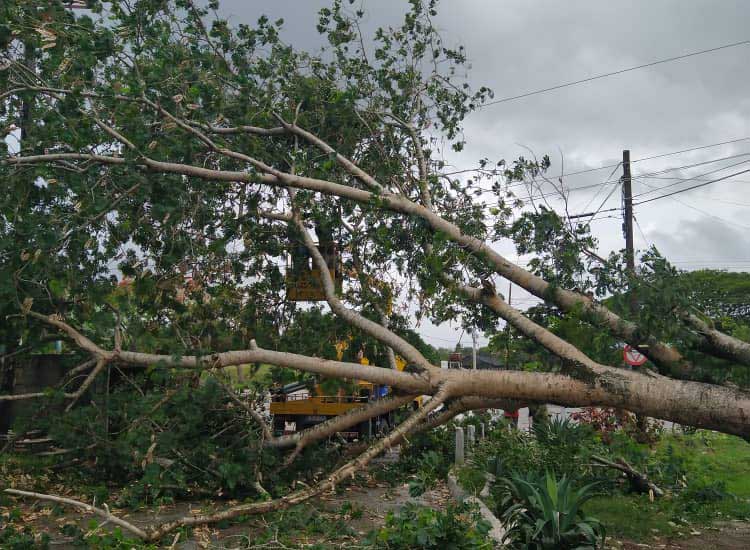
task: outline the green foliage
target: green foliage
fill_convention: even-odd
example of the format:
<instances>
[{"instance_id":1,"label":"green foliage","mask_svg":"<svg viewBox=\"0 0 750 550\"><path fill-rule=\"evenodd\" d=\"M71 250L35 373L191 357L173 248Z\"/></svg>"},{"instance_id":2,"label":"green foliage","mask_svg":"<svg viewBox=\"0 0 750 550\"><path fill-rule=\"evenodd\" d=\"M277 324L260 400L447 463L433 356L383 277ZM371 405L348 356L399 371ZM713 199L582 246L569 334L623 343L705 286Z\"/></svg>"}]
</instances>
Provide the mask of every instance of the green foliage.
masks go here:
<instances>
[{"instance_id":1,"label":"green foliage","mask_svg":"<svg viewBox=\"0 0 750 550\"><path fill-rule=\"evenodd\" d=\"M548 470L560 476L565 475L572 479L594 480L596 476L589 464L591 455L603 452L601 443L588 428L565 420L536 421L536 416L532 434L504 427L492 429L488 434L488 438L477 446L473 462L482 466L491 474L500 477L507 476L514 472L531 472L541 475Z\"/></svg>"},{"instance_id":2,"label":"green foliage","mask_svg":"<svg viewBox=\"0 0 750 550\"><path fill-rule=\"evenodd\" d=\"M257 216L260 209L287 199L286 190L258 185L258 170L241 158L222 155L189 132L188 127L278 126L277 115L310 131L382 183L403 177L404 167L413 165L416 148L428 153L439 144L413 138L401 121L446 138L446 147L463 148L462 119L493 94L484 86L475 91L465 81L466 51L446 45L434 25L435 1L410 1L400 23L360 36L366 14L338 0L320 11L316 27L326 45L321 53L301 51L281 40L283 21L260 16L254 25L233 25L210 7L174 0L155 2L91 2L93 10L73 10L45 0L6 0L1 9L0 50L12 64L0 73L0 89L10 90L24 84L29 76L17 64L32 64L39 81L59 91L54 94L24 90L7 94L0 112L0 128L24 128L23 154L90 152L119 155L119 161L80 171L52 163L27 168L4 162L16 152L0 149L0 175L5 185L0 204L0 315L16 314L27 298L42 313L60 312L92 336L111 338L115 317L101 306L107 302L123 311L127 347L180 354L247 346L251 338L275 348L297 310L296 303L283 306L285 257L299 244L286 225ZM347 251L343 273L363 272L382 284L382 274L395 270L412 281L418 271L434 283L439 271L422 270L422 242L432 236L424 226L369 205L338 204L334 199L301 190L295 199L308 218ZM277 169L315 178L344 181L347 173L335 160L304 140L293 143L284 136L262 141L244 131L211 136L218 148L239 151ZM346 298L376 319L376 305L391 314L391 299L400 289L365 283L349 285ZM243 173L241 178L205 180L197 176L144 170L139 165L145 156L159 161ZM13 350L20 340L35 346L43 336L27 319L14 319L0 328L0 340ZM355 213L367 228L367 241L343 231L341 219L351 219ZM450 207L460 200L445 192L437 177L427 182L436 196ZM481 225L478 207L457 221L475 233ZM97 122L98 112L128 141L125 147ZM431 352L404 324L394 312L396 329ZM417 198L416 186L408 182L410 198ZM117 269L126 279L118 288ZM176 124L164 111L185 122ZM331 355L328 341L321 355Z\"/></svg>"},{"instance_id":3,"label":"green foliage","mask_svg":"<svg viewBox=\"0 0 750 550\"><path fill-rule=\"evenodd\" d=\"M408 443L403 446L395 471L387 472L397 480L414 474L424 467L431 471L438 470L444 475L450 467L450 458L453 454L453 423L433 430L419 432L409 437ZM428 455L433 458L425 459Z\"/></svg>"},{"instance_id":4,"label":"green foliage","mask_svg":"<svg viewBox=\"0 0 750 550\"><path fill-rule=\"evenodd\" d=\"M73 539L72 545L76 547L83 547L95 550L155 550L159 547L155 544L145 543L139 539L124 534L122 530L118 527L109 532L106 528L100 529L97 520L90 520L88 527L88 533L75 524L71 523L65 524L61 529L62 534Z\"/></svg>"},{"instance_id":5,"label":"green foliage","mask_svg":"<svg viewBox=\"0 0 750 550\"><path fill-rule=\"evenodd\" d=\"M429 489L435 486L437 481L444 478L450 466L450 455L440 454L432 450L429 450L419 457L416 466L416 472L413 479L409 480L409 494L413 497L419 496Z\"/></svg>"},{"instance_id":6,"label":"green foliage","mask_svg":"<svg viewBox=\"0 0 750 550\"><path fill-rule=\"evenodd\" d=\"M19 529L10 524L3 525L4 521L0 516L0 547L9 550L45 550L49 548L50 539L47 534L36 535L27 527L23 527Z\"/></svg>"},{"instance_id":7,"label":"green foliage","mask_svg":"<svg viewBox=\"0 0 750 550\"><path fill-rule=\"evenodd\" d=\"M308 480L337 456L334 449L319 448L306 450L303 458L306 462L302 472L293 467L277 471L280 458L276 451L261 447L259 427L256 422L242 414L226 394L225 389L212 376L200 381L193 377L169 376L159 369L120 383L110 394L106 413L96 404L76 408L68 414L50 418L48 428L51 436L66 443L87 466L85 485L100 494L97 500L108 500L108 485L113 483L126 488L120 495L121 503L132 506L168 502L175 498L209 495L244 497L257 496L254 484L260 474L271 490L278 495L297 474ZM147 390L136 399L133 395L133 383L142 384ZM94 483L103 484L96 490Z\"/></svg>"},{"instance_id":8,"label":"green foliage","mask_svg":"<svg viewBox=\"0 0 750 550\"><path fill-rule=\"evenodd\" d=\"M538 414L532 427L532 432L539 444L547 447L577 446L591 439L589 427L587 425L574 422L568 418L556 417L550 420L545 421L537 420Z\"/></svg>"},{"instance_id":9,"label":"green foliage","mask_svg":"<svg viewBox=\"0 0 750 550\"><path fill-rule=\"evenodd\" d=\"M467 505L448 505L444 511L407 503L399 512L389 512L386 517L385 527L368 535L368 543L375 548L398 550L406 550L415 548L441 550L445 549L458 550L484 550L493 548L493 544L487 537L490 526L485 522Z\"/></svg>"},{"instance_id":10,"label":"green foliage","mask_svg":"<svg viewBox=\"0 0 750 550\"><path fill-rule=\"evenodd\" d=\"M336 515L322 512L315 506L308 504L302 504L286 510L265 515L261 532L253 535L252 539L248 538L243 548L253 548L276 540L282 544L291 544L303 537L306 539L313 538L329 542L344 538L349 538L356 533L347 522L353 517L357 515L357 509L350 507ZM325 548L325 543L320 546L313 547Z\"/></svg>"},{"instance_id":11,"label":"green foliage","mask_svg":"<svg viewBox=\"0 0 750 550\"><path fill-rule=\"evenodd\" d=\"M499 480L499 491L504 494L498 509L503 520L508 527L507 540L513 548L548 549L579 549L603 547L605 536L604 527L597 519L583 515L582 505L594 495L594 485L585 485L577 489L565 475L558 479L554 474L547 472L544 476L515 474Z\"/></svg>"}]
</instances>

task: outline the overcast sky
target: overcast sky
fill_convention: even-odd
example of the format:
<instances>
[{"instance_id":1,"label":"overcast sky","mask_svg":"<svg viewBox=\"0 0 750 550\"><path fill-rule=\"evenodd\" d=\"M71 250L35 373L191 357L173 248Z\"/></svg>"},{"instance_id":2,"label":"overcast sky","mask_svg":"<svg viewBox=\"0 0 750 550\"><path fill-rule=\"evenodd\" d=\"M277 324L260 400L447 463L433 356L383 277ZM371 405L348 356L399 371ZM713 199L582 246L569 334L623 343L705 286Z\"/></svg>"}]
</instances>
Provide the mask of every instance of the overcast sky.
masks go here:
<instances>
[{"instance_id":1,"label":"overcast sky","mask_svg":"<svg viewBox=\"0 0 750 550\"><path fill-rule=\"evenodd\" d=\"M750 44L639 70L543 94L489 106L466 120L467 151L450 159L458 168L474 167L478 158L511 159L527 153L523 145L553 158L553 174L560 171L560 150L564 157L566 173L618 163L623 149L630 149L633 160L709 144L750 137ZM487 85L501 98L687 53L749 39L750 3L744 0L638 1L626 2L529 0L443 0L436 21L446 42L466 46L471 64L469 80L476 87ZM653 244L680 268L691 269L704 267L750 270L750 173L636 207L636 247L642 249ZM664 178L688 178L711 172L705 179L721 177L750 167L750 156L642 177L658 171L750 152L750 140L633 163L634 195L650 192L635 202L699 183ZM223 10L234 22L252 23L260 14L285 18L284 40L300 47L314 48L322 44L314 29L316 11L329 3L322 0L283 0L265 1L223 0ZM363 1L368 27L397 23L407 7L406 0ZM592 227L604 253L623 247L620 214L614 211L594 221ZM571 213L595 210L612 188L610 184L571 192ZM433 345L453 345L458 335L453 328L425 325L421 331ZM613 168L565 177L570 188L606 182ZM621 195L615 191L603 209L619 207ZM516 258L511 243L497 243L498 250ZM515 291L518 305L531 303L527 295ZM665 191L653 192L653 188L670 185Z\"/></svg>"}]
</instances>

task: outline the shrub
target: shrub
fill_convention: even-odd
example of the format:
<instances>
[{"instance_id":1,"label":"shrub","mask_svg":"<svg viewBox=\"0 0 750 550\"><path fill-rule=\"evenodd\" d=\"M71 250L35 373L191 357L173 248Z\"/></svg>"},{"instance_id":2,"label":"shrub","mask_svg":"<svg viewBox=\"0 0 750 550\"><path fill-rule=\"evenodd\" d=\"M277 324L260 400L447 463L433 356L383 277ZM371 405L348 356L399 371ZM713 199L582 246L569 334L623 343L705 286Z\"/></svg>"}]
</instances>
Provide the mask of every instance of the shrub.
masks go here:
<instances>
[{"instance_id":1,"label":"shrub","mask_svg":"<svg viewBox=\"0 0 750 550\"><path fill-rule=\"evenodd\" d=\"M605 443L611 442L611 434L622 427L623 419L623 415L627 415L631 414L624 411L619 412L612 408L590 407L571 414L571 419L583 424L589 425L592 429L600 434Z\"/></svg>"},{"instance_id":2,"label":"shrub","mask_svg":"<svg viewBox=\"0 0 750 550\"><path fill-rule=\"evenodd\" d=\"M629 412L612 408L590 407L571 414L571 418L578 422L589 426L601 435L602 441L608 444L612 441L613 434L619 430L623 430L640 442L652 444L660 439L663 429L661 423L650 419L640 418Z\"/></svg>"},{"instance_id":3,"label":"shrub","mask_svg":"<svg viewBox=\"0 0 750 550\"><path fill-rule=\"evenodd\" d=\"M417 461L415 477L409 483L409 494L413 497L419 496L436 485L438 480L445 477L450 467L450 454L441 453L431 450L424 453Z\"/></svg>"},{"instance_id":4,"label":"shrub","mask_svg":"<svg viewBox=\"0 0 750 550\"><path fill-rule=\"evenodd\" d=\"M371 533L366 542L376 548L386 548L390 550L408 550L416 548L441 550L445 549L458 550L489 550L493 548L493 544L487 536L491 525L479 518L475 511L467 505L449 505L445 511L408 504L397 513L389 512L384 527Z\"/></svg>"},{"instance_id":5,"label":"shrub","mask_svg":"<svg viewBox=\"0 0 750 550\"><path fill-rule=\"evenodd\" d=\"M476 455L477 459L483 458L488 472L496 476L507 476L512 472L536 472L540 474L550 470L559 475L565 474L569 477L590 479L594 477L590 465L590 455L602 452L601 445L594 436L594 432L588 426L575 424L569 420L554 419L547 422L533 424L532 435L517 431L498 430L492 433L491 439L482 445Z\"/></svg>"},{"instance_id":6,"label":"shrub","mask_svg":"<svg viewBox=\"0 0 750 550\"><path fill-rule=\"evenodd\" d=\"M407 479L414 488L409 491L414 491L413 497L432 487L436 480L445 477L450 466L454 451L454 424L451 423L443 427L414 434L402 448L399 460L396 464L385 465L375 471L376 477L384 481L392 483L404 483Z\"/></svg>"},{"instance_id":7,"label":"shrub","mask_svg":"<svg viewBox=\"0 0 750 550\"><path fill-rule=\"evenodd\" d=\"M483 463L487 465L487 471L496 476L503 476L513 471L536 470L541 469L544 462L543 450L536 440L527 434L517 430L498 429L491 432L489 439L478 448L474 459L476 463Z\"/></svg>"},{"instance_id":8,"label":"shrub","mask_svg":"<svg viewBox=\"0 0 750 550\"><path fill-rule=\"evenodd\" d=\"M0 526L0 548L8 550L20 550L45 549L49 548L49 537L45 534L37 537L27 526L20 530L11 525Z\"/></svg>"},{"instance_id":9,"label":"shrub","mask_svg":"<svg viewBox=\"0 0 750 550\"><path fill-rule=\"evenodd\" d=\"M578 445L590 436L591 430L588 425L576 423L567 418L561 418L557 417L546 422L534 423L532 430L533 433L539 443L547 446Z\"/></svg>"},{"instance_id":10,"label":"shrub","mask_svg":"<svg viewBox=\"0 0 750 550\"><path fill-rule=\"evenodd\" d=\"M596 519L584 516L581 506L594 495L594 483L576 489L565 475L559 479L548 471L543 477L533 474L525 476L517 474L499 480L497 489L503 497L496 500L500 503L498 508L502 521L509 526L506 536L507 543L514 548L545 549L573 549L596 548L600 539L603 548L605 536L604 526Z\"/></svg>"}]
</instances>

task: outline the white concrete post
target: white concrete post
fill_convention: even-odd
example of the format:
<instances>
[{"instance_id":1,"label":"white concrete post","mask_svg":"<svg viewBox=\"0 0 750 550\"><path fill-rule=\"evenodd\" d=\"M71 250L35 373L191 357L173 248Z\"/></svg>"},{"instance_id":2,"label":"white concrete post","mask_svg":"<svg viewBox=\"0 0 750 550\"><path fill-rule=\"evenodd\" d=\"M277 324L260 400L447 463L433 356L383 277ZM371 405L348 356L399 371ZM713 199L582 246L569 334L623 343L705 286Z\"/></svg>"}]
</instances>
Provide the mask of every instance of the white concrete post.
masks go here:
<instances>
[{"instance_id":1,"label":"white concrete post","mask_svg":"<svg viewBox=\"0 0 750 550\"><path fill-rule=\"evenodd\" d=\"M480 439L484 439L485 437L485 423L481 423L480 426Z\"/></svg>"},{"instance_id":2,"label":"white concrete post","mask_svg":"<svg viewBox=\"0 0 750 550\"><path fill-rule=\"evenodd\" d=\"M463 428L457 426L456 430L455 443L455 465L463 465L465 459L464 440L464 433Z\"/></svg>"},{"instance_id":3,"label":"white concrete post","mask_svg":"<svg viewBox=\"0 0 750 550\"><path fill-rule=\"evenodd\" d=\"M467 448L469 451L473 451L476 439L476 429L474 425L469 425L467 428Z\"/></svg>"}]
</instances>

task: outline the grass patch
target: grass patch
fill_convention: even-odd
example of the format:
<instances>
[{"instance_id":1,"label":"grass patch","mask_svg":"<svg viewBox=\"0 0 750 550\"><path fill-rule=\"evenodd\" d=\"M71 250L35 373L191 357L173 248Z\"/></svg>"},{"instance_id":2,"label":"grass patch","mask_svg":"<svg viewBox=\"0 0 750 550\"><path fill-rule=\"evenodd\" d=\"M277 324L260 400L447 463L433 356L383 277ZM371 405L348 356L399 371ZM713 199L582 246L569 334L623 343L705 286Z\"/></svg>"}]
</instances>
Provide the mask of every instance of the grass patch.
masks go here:
<instances>
[{"instance_id":1,"label":"grass patch","mask_svg":"<svg viewBox=\"0 0 750 550\"><path fill-rule=\"evenodd\" d=\"M750 519L750 445L738 437L708 432L699 432L693 435L666 435L648 452L655 464L677 464L681 473L677 481L687 486L669 493L666 497L651 502L647 495L627 495L615 494L597 497L587 502L584 508L586 514L599 518L606 526L610 536L638 541L646 540L655 536L678 536L689 533L693 528L704 526L721 519Z\"/></svg>"}]
</instances>

